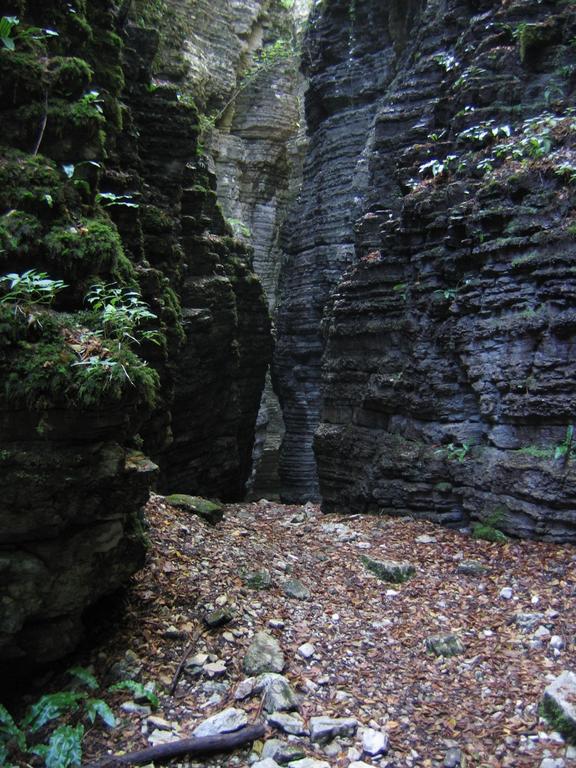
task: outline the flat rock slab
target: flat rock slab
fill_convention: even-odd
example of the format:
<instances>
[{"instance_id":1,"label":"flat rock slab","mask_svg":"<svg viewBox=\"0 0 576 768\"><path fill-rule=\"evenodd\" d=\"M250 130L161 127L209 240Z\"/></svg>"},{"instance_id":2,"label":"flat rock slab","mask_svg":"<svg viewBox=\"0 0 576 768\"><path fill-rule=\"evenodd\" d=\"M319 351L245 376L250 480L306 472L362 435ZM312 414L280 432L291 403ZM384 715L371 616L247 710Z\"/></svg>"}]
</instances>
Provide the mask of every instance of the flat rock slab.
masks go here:
<instances>
[{"instance_id":1,"label":"flat rock slab","mask_svg":"<svg viewBox=\"0 0 576 768\"><path fill-rule=\"evenodd\" d=\"M437 656L449 657L461 654L465 649L463 644L459 638L453 634L445 634L432 636L426 639L426 646L427 650L433 653Z\"/></svg>"},{"instance_id":2,"label":"flat rock slab","mask_svg":"<svg viewBox=\"0 0 576 768\"><path fill-rule=\"evenodd\" d=\"M576 744L576 674L570 671L564 670L545 690L542 705L544 715L548 722L571 744Z\"/></svg>"},{"instance_id":3,"label":"flat rock slab","mask_svg":"<svg viewBox=\"0 0 576 768\"><path fill-rule=\"evenodd\" d=\"M416 573L415 566L410 563L390 560L376 560L364 555L359 558L366 568L379 578L385 581L393 583L403 583Z\"/></svg>"},{"instance_id":4,"label":"flat rock slab","mask_svg":"<svg viewBox=\"0 0 576 768\"><path fill-rule=\"evenodd\" d=\"M353 718L335 718L320 716L310 718L310 738L313 743L317 743L324 744L339 736L353 736L356 732L358 725L357 720Z\"/></svg>"},{"instance_id":5,"label":"flat rock slab","mask_svg":"<svg viewBox=\"0 0 576 768\"><path fill-rule=\"evenodd\" d=\"M304 721L299 715L293 714L289 714L282 712L276 712L269 715L267 718L268 723L276 727L285 733L293 735L306 735L308 732Z\"/></svg>"},{"instance_id":6,"label":"flat rock slab","mask_svg":"<svg viewBox=\"0 0 576 768\"><path fill-rule=\"evenodd\" d=\"M286 596L294 599L305 600L310 599L311 594L309 589L301 582L295 579L287 580L283 585L283 591Z\"/></svg>"},{"instance_id":7,"label":"flat rock slab","mask_svg":"<svg viewBox=\"0 0 576 768\"><path fill-rule=\"evenodd\" d=\"M480 562L475 560L462 560L459 564L457 568L457 572L464 575L475 576L480 576L486 574L490 569L484 565Z\"/></svg>"},{"instance_id":8,"label":"flat rock slab","mask_svg":"<svg viewBox=\"0 0 576 768\"><path fill-rule=\"evenodd\" d=\"M218 503L199 497L182 494L173 494L166 497L166 502L175 507L197 515L207 522L213 525L222 520L223 516L223 506Z\"/></svg>"},{"instance_id":9,"label":"flat rock slab","mask_svg":"<svg viewBox=\"0 0 576 768\"><path fill-rule=\"evenodd\" d=\"M246 674L253 676L260 675L266 672L272 672L281 673L284 667L285 663L284 655L278 642L274 637L264 632L257 632L252 641L244 658L243 666Z\"/></svg>"},{"instance_id":10,"label":"flat rock slab","mask_svg":"<svg viewBox=\"0 0 576 768\"><path fill-rule=\"evenodd\" d=\"M248 721L248 717L245 711L235 708L228 708L208 718L202 722L194 729L193 734L196 737L212 736L224 733L229 733L239 730L245 726Z\"/></svg>"}]
</instances>

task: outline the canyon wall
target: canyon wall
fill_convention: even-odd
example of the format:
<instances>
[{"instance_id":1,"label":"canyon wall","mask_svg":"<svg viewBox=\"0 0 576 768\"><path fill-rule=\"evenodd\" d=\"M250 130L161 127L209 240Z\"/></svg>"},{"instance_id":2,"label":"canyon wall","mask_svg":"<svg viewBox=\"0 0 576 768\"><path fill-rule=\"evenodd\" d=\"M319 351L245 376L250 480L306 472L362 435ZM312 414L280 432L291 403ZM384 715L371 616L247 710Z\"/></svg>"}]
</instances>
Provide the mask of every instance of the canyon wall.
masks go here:
<instances>
[{"instance_id":1,"label":"canyon wall","mask_svg":"<svg viewBox=\"0 0 576 768\"><path fill-rule=\"evenodd\" d=\"M251 267L251 250L235 238L216 201L216 178L208 160L198 151L199 113L169 77L152 84L150 76L161 37L145 18L126 16L129 5L103 1L74 4L12 0L2 3L2 14L18 17L8 42L0 49L0 104L2 127L0 155L0 275L16 275L3 283L0 301L0 584L0 658L48 660L68 652L80 638L84 608L123 583L143 562L146 541L140 511L154 482L162 489L239 499L249 478L255 423L271 351L270 321L265 294ZM145 305L153 315L132 326L121 320ZM94 283L106 286L102 303L85 301Z\"/></svg>"},{"instance_id":2,"label":"canyon wall","mask_svg":"<svg viewBox=\"0 0 576 768\"><path fill-rule=\"evenodd\" d=\"M576 390L573 353L575 340L576 122L571 109L576 81L573 43L576 30L576 15L571 3L449 0L414 4L408 17L396 2L356 1L356 14L372 10L383 61L398 56L393 79L378 85L378 104L356 163L365 164L362 212L355 225L355 259L329 297L324 316L325 350L322 371L323 410L315 444L324 510L408 515L460 526L478 519L515 535L567 541L576 541L575 471L571 455ZM314 322L288 302L284 327L302 362L298 393L316 392L322 342L316 330L322 308L319 301ZM329 3L314 35L326 78L335 88L334 59L344 57L344 44L331 26L344 13L345 3ZM311 257L307 274L303 255L291 283L304 279L323 297L330 287L317 248L326 248L332 266L342 262L334 240L320 246L309 245ZM317 135L326 130L336 98L318 112ZM325 216L325 228L334 216L322 206L321 191L309 217ZM305 184L322 189L325 164ZM336 200L341 183L332 175ZM404 30L401 41L393 29ZM353 205L351 190L346 205Z\"/></svg>"}]
</instances>

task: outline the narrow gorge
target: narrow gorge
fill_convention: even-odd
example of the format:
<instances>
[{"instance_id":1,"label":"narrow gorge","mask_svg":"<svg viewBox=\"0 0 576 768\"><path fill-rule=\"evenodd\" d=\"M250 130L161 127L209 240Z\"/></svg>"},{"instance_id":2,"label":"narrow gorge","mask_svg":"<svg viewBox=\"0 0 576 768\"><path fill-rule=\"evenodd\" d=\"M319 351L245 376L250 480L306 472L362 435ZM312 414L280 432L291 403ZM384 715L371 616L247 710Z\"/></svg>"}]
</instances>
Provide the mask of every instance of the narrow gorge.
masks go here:
<instances>
[{"instance_id":1,"label":"narrow gorge","mask_svg":"<svg viewBox=\"0 0 576 768\"><path fill-rule=\"evenodd\" d=\"M551 562L576 542L576 361L576 4L569 0L0 0L0 664L7 670L52 664L82 647L92 611L142 575L181 523L183 509L208 521L237 560L234 535L260 569L271 530L290 539L292 523L305 527L302 555L310 569L323 568L315 538L330 548L350 519L377 540L387 525L402 557L413 542L397 542L398 535L443 537L488 538L490 546L549 547ZM214 543L198 531L196 578L219 579L205 564ZM249 509L255 530L234 534L231 515L241 528ZM191 556L169 547L168 570ZM224 565L230 591L240 588ZM251 536L267 542L259 553Z\"/></svg>"}]
</instances>

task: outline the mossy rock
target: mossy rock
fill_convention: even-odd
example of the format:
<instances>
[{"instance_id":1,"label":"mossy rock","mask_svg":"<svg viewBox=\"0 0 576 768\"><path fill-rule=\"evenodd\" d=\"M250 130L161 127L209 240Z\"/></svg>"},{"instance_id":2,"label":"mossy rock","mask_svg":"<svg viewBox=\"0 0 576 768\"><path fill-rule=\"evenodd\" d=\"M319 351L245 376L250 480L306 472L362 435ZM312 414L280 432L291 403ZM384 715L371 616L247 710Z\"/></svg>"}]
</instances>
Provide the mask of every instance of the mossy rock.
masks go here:
<instances>
[{"instance_id":1,"label":"mossy rock","mask_svg":"<svg viewBox=\"0 0 576 768\"><path fill-rule=\"evenodd\" d=\"M54 267L67 281L95 274L123 278L119 282L124 282L127 276L135 277L134 268L124 253L120 236L114 225L110 222L96 219L84 219L75 224L64 224L55 227L45 236L44 241L48 263Z\"/></svg>"},{"instance_id":2,"label":"mossy rock","mask_svg":"<svg viewBox=\"0 0 576 768\"><path fill-rule=\"evenodd\" d=\"M24 105L34 101L43 100L46 87L46 74L36 55L14 51L0 50L0 107L7 108Z\"/></svg>"},{"instance_id":3,"label":"mossy rock","mask_svg":"<svg viewBox=\"0 0 576 768\"><path fill-rule=\"evenodd\" d=\"M51 59L48 68L51 84L52 93L63 98L68 98L78 100L87 89L93 78L93 73L92 69L86 61L80 58L74 57L56 57Z\"/></svg>"},{"instance_id":4,"label":"mossy rock","mask_svg":"<svg viewBox=\"0 0 576 768\"><path fill-rule=\"evenodd\" d=\"M16 208L32 213L43 214L51 216L58 212L65 198L62 175L52 161L40 155L33 156L17 150L0 146L0 211Z\"/></svg>"},{"instance_id":5,"label":"mossy rock","mask_svg":"<svg viewBox=\"0 0 576 768\"><path fill-rule=\"evenodd\" d=\"M20 269L24 257L30 257L35 253L38 242L42 234L42 226L40 222L35 216L14 209L0 217L0 264L13 264L15 269Z\"/></svg>"},{"instance_id":6,"label":"mossy rock","mask_svg":"<svg viewBox=\"0 0 576 768\"><path fill-rule=\"evenodd\" d=\"M398 584L405 582L414 575L416 571L415 567L411 563L388 560L376 560L367 556L361 556L361 561L367 569L379 578L385 581Z\"/></svg>"},{"instance_id":7,"label":"mossy rock","mask_svg":"<svg viewBox=\"0 0 576 768\"><path fill-rule=\"evenodd\" d=\"M223 508L221 504L199 497L182 494L173 494L166 497L166 502L175 507L197 515L209 523L213 525L223 519Z\"/></svg>"},{"instance_id":8,"label":"mossy rock","mask_svg":"<svg viewBox=\"0 0 576 768\"><path fill-rule=\"evenodd\" d=\"M554 729L558 731L571 745L576 745L576 674L565 670L546 688L541 705L541 713Z\"/></svg>"},{"instance_id":9,"label":"mossy rock","mask_svg":"<svg viewBox=\"0 0 576 768\"><path fill-rule=\"evenodd\" d=\"M463 644L457 636L453 634L447 634L443 635L437 635L427 638L425 642L427 650L437 656L450 657L464 653L465 649Z\"/></svg>"}]
</instances>

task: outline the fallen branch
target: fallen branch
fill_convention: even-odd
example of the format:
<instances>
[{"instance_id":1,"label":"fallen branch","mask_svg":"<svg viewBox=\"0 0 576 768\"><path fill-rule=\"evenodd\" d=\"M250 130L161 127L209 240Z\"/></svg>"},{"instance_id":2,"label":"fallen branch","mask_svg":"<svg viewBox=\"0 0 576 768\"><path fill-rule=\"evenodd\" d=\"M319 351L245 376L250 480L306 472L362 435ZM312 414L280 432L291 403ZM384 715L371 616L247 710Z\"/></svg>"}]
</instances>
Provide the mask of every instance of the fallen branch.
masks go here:
<instances>
[{"instance_id":1,"label":"fallen branch","mask_svg":"<svg viewBox=\"0 0 576 768\"><path fill-rule=\"evenodd\" d=\"M172 681L169 693L172 696L174 696L178 683L186 662L191 653L194 649L204 629L200 628L195 631L190 640L190 641L185 650L183 656L175 673Z\"/></svg>"},{"instance_id":2,"label":"fallen branch","mask_svg":"<svg viewBox=\"0 0 576 768\"><path fill-rule=\"evenodd\" d=\"M236 732L204 737L185 739L155 746L139 751L122 755L110 756L85 766L83 768L115 768L119 766L144 764L152 762L162 762L181 755L201 756L230 751L238 747L261 738L265 735L265 725L250 725Z\"/></svg>"}]
</instances>

